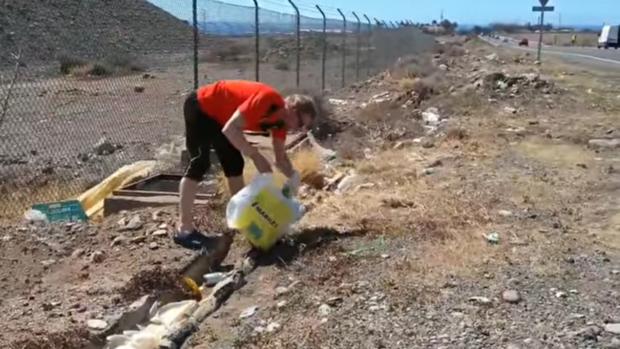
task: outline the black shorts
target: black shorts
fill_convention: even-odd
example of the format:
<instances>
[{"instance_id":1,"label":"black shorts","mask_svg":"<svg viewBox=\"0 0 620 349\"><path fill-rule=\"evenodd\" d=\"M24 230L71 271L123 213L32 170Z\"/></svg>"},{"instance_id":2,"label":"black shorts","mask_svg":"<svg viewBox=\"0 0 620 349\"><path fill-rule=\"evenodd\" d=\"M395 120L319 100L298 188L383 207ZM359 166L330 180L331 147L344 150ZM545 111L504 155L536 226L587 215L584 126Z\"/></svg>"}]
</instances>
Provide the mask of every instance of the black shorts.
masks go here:
<instances>
[{"instance_id":1,"label":"black shorts","mask_svg":"<svg viewBox=\"0 0 620 349\"><path fill-rule=\"evenodd\" d=\"M210 152L212 147L214 148L226 177L234 177L243 175L244 160L239 150L232 145L222 132L222 126L214 120L201 111L197 98L197 94L194 92L187 97L184 106L184 113L186 137L186 146L190 156L190 162L184 175L186 177L197 181L201 181L210 168Z\"/></svg>"}]
</instances>

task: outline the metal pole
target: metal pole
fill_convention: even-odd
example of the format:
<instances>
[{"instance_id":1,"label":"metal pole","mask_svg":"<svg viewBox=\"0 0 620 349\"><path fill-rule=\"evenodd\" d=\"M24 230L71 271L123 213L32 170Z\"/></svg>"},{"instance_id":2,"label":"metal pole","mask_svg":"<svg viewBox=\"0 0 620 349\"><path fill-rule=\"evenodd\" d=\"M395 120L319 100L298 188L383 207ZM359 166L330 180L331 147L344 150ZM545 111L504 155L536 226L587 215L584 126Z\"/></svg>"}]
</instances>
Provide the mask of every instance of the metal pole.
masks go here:
<instances>
[{"instance_id":1,"label":"metal pole","mask_svg":"<svg viewBox=\"0 0 620 349\"><path fill-rule=\"evenodd\" d=\"M198 89L199 84L198 79L198 46L199 42L197 12L197 0L193 0L193 31L194 49L193 47L194 53L194 89Z\"/></svg>"},{"instance_id":2,"label":"metal pole","mask_svg":"<svg viewBox=\"0 0 620 349\"><path fill-rule=\"evenodd\" d=\"M359 79L360 66L360 62L361 36L361 23L359 18L357 14L353 11L352 13L355 18L356 18L357 23L356 36L357 34L356 43L356 81L360 80Z\"/></svg>"},{"instance_id":3,"label":"metal pole","mask_svg":"<svg viewBox=\"0 0 620 349\"><path fill-rule=\"evenodd\" d=\"M541 62L541 54L543 37L544 17L544 8L541 12L540 21L540 28L539 39L538 48L537 61L540 62Z\"/></svg>"},{"instance_id":4,"label":"metal pole","mask_svg":"<svg viewBox=\"0 0 620 349\"><path fill-rule=\"evenodd\" d=\"M343 18L343 22L342 43L342 73L341 84L343 88L345 87L345 83L346 63L346 33L347 23L346 18L343 12L339 9L337 9L337 10L342 17Z\"/></svg>"},{"instance_id":5,"label":"metal pole","mask_svg":"<svg viewBox=\"0 0 620 349\"><path fill-rule=\"evenodd\" d=\"M259 6L257 0L253 0L255 7L255 80L260 82L260 44L259 15Z\"/></svg>"},{"instance_id":6,"label":"metal pole","mask_svg":"<svg viewBox=\"0 0 620 349\"><path fill-rule=\"evenodd\" d=\"M301 51L300 53L301 48L300 37L300 13L297 6L296 5L292 0L288 0L288 1L293 7L296 13L296 50L297 54L296 59L296 87L299 87L300 83L300 57Z\"/></svg>"},{"instance_id":7,"label":"metal pole","mask_svg":"<svg viewBox=\"0 0 620 349\"><path fill-rule=\"evenodd\" d=\"M322 39L323 43L322 62L322 69L321 82L322 90L325 90L325 85L326 67L327 45L326 29L327 23L326 16L322 9L318 6L320 5L315 5L318 10L321 14L323 18L323 22Z\"/></svg>"},{"instance_id":8,"label":"metal pole","mask_svg":"<svg viewBox=\"0 0 620 349\"><path fill-rule=\"evenodd\" d=\"M371 67L371 55L372 35L372 24L370 18L365 14L364 13L364 17L368 23L367 45L367 63L366 61L367 69L367 75L370 76L371 72L370 65Z\"/></svg>"}]
</instances>

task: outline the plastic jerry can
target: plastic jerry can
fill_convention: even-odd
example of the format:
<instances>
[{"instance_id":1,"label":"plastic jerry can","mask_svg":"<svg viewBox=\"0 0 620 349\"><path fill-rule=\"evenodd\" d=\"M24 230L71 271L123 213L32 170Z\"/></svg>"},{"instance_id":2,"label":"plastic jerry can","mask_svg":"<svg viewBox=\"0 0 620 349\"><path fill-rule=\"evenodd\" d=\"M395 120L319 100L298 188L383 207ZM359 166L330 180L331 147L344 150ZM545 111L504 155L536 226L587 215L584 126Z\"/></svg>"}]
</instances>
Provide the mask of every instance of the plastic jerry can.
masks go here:
<instances>
[{"instance_id":1,"label":"plastic jerry can","mask_svg":"<svg viewBox=\"0 0 620 349\"><path fill-rule=\"evenodd\" d=\"M264 251L268 250L289 230L290 226L300 219L303 214L303 206L291 198L285 197L281 189L275 186L272 174L258 174L252 182L232 197L227 206L226 214L228 227L239 230L253 246Z\"/></svg>"}]
</instances>

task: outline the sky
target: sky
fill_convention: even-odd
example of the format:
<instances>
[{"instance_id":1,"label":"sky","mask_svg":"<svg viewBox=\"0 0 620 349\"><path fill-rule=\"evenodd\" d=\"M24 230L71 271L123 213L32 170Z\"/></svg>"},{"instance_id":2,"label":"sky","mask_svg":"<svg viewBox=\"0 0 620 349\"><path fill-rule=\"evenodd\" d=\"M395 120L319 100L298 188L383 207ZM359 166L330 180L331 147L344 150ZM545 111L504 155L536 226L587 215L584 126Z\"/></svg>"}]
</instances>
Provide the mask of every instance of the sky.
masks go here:
<instances>
[{"instance_id":1,"label":"sky","mask_svg":"<svg viewBox=\"0 0 620 349\"><path fill-rule=\"evenodd\" d=\"M293 0L298 6L302 14L313 17L320 15L313 6L318 3L330 17L341 18L336 10L340 7L346 16L352 18L351 10L356 11L358 15L366 14L371 18L376 17L380 19L391 20L409 19L415 22L429 22L435 19L439 20L442 12L447 19L463 24L487 24L492 22L535 23L538 17L538 13L532 13L532 6L539 5L537 0L389 0L389 6L386 0L310 0ZM557 25L601 25L605 23L620 23L620 0L549 0L548 6L555 6L555 12L545 14L545 22ZM187 19L191 18L191 0L148 0L176 15ZM260 7L285 12L293 12L286 0L257 0ZM207 17L210 12L227 11L221 7L214 9L214 3L209 0L198 0L199 9L206 8ZM220 0L224 2L249 6L253 6L253 0Z\"/></svg>"}]
</instances>

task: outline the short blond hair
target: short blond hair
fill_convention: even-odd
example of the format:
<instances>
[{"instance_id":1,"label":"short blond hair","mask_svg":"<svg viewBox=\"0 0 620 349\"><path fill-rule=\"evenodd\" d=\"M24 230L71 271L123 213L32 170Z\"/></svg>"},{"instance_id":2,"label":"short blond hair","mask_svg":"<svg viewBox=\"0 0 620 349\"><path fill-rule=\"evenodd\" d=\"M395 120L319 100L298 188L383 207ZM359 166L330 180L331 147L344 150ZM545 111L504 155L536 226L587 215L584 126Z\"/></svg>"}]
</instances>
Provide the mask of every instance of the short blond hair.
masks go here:
<instances>
[{"instance_id":1,"label":"short blond hair","mask_svg":"<svg viewBox=\"0 0 620 349\"><path fill-rule=\"evenodd\" d=\"M318 115L318 111L317 104L311 96L300 94L293 94L286 97L286 102L299 113L304 114L309 114L314 120Z\"/></svg>"}]
</instances>

